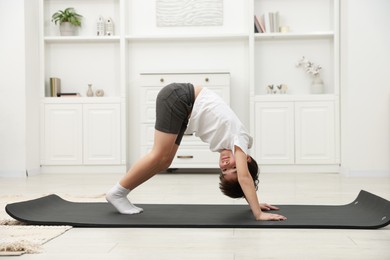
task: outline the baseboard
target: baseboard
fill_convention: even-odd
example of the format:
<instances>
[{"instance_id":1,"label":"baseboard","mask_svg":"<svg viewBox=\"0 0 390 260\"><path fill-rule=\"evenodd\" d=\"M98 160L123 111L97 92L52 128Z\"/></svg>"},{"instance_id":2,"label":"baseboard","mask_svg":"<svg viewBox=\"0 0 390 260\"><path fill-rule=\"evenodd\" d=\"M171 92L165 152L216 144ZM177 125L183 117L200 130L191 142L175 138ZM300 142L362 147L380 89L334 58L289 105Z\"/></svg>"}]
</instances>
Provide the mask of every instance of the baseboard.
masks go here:
<instances>
[{"instance_id":1,"label":"baseboard","mask_svg":"<svg viewBox=\"0 0 390 260\"><path fill-rule=\"evenodd\" d=\"M3 178L1 177L8 178L17 178L26 177L26 172L24 171L0 171L0 177Z\"/></svg>"},{"instance_id":2,"label":"baseboard","mask_svg":"<svg viewBox=\"0 0 390 260\"><path fill-rule=\"evenodd\" d=\"M390 177L390 171L382 170L384 171L373 170L369 171L369 170L362 171L358 170L352 170L344 168L340 171L341 173L341 174L347 177Z\"/></svg>"},{"instance_id":3,"label":"baseboard","mask_svg":"<svg viewBox=\"0 0 390 260\"><path fill-rule=\"evenodd\" d=\"M33 169L30 169L26 170L26 176L33 176L37 175L41 173L41 168L37 168Z\"/></svg>"}]
</instances>

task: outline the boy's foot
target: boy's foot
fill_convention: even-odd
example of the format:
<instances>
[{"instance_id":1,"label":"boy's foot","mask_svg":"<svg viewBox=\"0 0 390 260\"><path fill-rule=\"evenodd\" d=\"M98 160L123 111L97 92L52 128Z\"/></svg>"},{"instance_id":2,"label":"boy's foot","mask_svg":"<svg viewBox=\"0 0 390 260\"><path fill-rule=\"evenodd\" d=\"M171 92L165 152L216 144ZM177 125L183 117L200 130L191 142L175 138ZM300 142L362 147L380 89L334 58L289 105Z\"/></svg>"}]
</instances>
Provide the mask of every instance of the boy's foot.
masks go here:
<instances>
[{"instance_id":1,"label":"boy's foot","mask_svg":"<svg viewBox=\"0 0 390 260\"><path fill-rule=\"evenodd\" d=\"M118 183L111 189L111 190L107 192L106 196L106 200L111 204L122 214L137 214L143 212L143 209L135 206L128 200L127 196L129 193L131 191L123 187Z\"/></svg>"}]
</instances>

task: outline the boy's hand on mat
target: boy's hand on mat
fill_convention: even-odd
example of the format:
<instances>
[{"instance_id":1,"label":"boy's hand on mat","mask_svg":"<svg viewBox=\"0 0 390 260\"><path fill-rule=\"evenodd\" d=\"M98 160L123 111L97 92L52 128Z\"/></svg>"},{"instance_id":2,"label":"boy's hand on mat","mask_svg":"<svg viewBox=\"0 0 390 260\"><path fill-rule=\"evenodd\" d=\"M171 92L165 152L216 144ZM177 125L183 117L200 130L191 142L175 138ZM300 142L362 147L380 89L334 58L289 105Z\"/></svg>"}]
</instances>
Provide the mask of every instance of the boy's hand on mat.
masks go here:
<instances>
[{"instance_id":1,"label":"boy's hand on mat","mask_svg":"<svg viewBox=\"0 0 390 260\"><path fill-rule=\"evenodd\" d=\"M279 208L275 206L265 203L260 203L260 206L261 210L267 211L272 210L279 210Z\"/></svg>"},{"instance_id":2,"label":"boy's hand on mat","mask_svg":"<svg viewBox=\"0 0 390 260\"><path fill-rule=\"evenodd\" d=\"M284 216L278 214L274 214L270 213L261 212L259 216L255 219L258 220L263 220L278 221L285 220L288 219Z\"/></svg>"}]
</instances>

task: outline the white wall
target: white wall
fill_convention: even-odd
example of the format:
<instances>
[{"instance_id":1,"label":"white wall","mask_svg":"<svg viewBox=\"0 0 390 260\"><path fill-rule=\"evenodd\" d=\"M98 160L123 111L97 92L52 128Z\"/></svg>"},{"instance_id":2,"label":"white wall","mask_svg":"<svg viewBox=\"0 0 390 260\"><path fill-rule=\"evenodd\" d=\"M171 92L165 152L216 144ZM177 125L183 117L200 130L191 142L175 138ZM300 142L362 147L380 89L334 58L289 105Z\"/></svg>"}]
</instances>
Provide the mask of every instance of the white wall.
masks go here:
<instances>
[{"instance_id":1,"label":"white wall","mask_svg":"<svg viewBox=\"0 0 390 260\"><path fill-rule=\"evenodd\" d=\"M40 94L39 77L40 73L39 68L39 35L38 31L39 25L39 21L37 18L39 14L39 9L38 0L25 0L25 6L24 10L25 16L25 65L25 82L24 86L25 90L25 116L26 114L25 123L25 127L26 145L25 149L26 157L26 164L25 168L31 176L31 174L39 173L40 169L40 155L39 150L40 142L39 138L40 134L40 120L39 116L40 112L40 100L39 98Z\"/></svg>"},{"instance_id":2,"label":"white wall","mask_svg":"<svg viewBox=\"0 0 390 260\"><path fill-rule=\"evenodd\" d=\"M29 20L24 11L25 4L23 0L2 0L0 3L0 29L1 33L0 46L0 69L1 73L0 84L0 176L25 176L26 170L31 169L36 172L39 167L39 161L37 155L39 151L37 143L39 139L39 122L38 113L34 112L39 110L39 106L37 100L33 103L31 96L34 96L37 89L34 72L37 76L38 63L31 64L37 54L37 41L30 42L31 37L26 34L26 24L34 23L33 19L36 19L37 15L31 5L33 1L27 4L30 13ZM28 25L30 29L32 25Z\"/></svg>"},{"instance_id":3,"label":"white wall","mask_svg":"<svg viewBox=\"0 0 390 260\"><path fill-rule=\"evenodd\" d=\"M341 74L342 78L341 85L341 103L342 113L341 117L342 127L342 167L345 173L351 175L364 175L368 176L381 175L390 175L390 52L390 35L389 31L390 17L390 0L346 0L342 1L341 37Z\"/></svg>"}]
</instances>

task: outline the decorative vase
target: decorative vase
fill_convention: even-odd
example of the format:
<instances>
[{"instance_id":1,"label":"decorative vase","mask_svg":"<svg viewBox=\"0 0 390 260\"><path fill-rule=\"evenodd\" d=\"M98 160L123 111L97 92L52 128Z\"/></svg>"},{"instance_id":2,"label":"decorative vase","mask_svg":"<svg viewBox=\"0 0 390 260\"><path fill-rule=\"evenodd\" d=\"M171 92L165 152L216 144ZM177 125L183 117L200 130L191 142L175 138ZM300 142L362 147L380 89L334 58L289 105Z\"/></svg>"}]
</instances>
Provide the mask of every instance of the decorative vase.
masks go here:
<instances>
[{"instance_id":1,"label":"decorative vase","mask_svg":"<svg viewBox=\"0 0 390 260\"><path fill-rule=\"evenodd\" d=\"M88 89L86 94L88 97L92 97L94 94L92 88L92 84L88 84Z\"/></svg>"},{"instance_id":2,"label":"decorative vase","mask_svg":"<svg viewBox=\"0 0 390 260\"><path fill-rule=\"evenodd\" d=\"M324 92L324 85L323 81L319 76L315 76L313 79L311 86L311 94L323 94Z\"/></svg>"},{"instance_id":3,"label":"decorative vase","mask_svg":"<svg viewBox=\"0 0 390 260\"><path fill-rule=\"evenodd\" d=\"M76 27L69 22L64 22L60 24L60 35L63 36L72 36L76 35Z\"/></svg>"},{"instance_id":4,"label":"decorative vase","mask_svg":"<svg viewBox=\"0 0 390 260\"><path fill-rule=\"evenodd\" d=\"M61 80L58 78L53 77L51 78L50 79L50 96L53 97L58 97L60 95L61 91Z\"/></svg>"}]
</instances>

